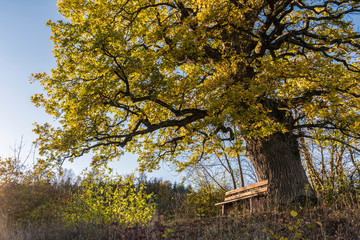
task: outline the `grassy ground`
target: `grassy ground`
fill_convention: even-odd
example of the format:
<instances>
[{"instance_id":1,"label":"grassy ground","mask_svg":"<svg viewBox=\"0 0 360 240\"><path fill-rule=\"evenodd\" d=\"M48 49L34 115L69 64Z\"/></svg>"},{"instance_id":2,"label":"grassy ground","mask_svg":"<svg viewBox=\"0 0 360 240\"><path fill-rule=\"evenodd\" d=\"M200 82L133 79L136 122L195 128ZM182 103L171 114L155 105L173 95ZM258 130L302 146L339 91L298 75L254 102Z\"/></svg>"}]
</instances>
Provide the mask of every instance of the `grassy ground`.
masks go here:
<instances>
[{"instance_id":1,"label":"grassy ground","mask_svg":"<svg viewBox=\"0 0 360 240\"><path fill-rule=\"evenodd\" d=\"M34 225L30 223L14 224L9 225L3 217L0 226L0 240L31 240L35 239L40 240L90 240L145 239L239 239L325 239L330 240L334 239L355 240L360 239L360 214L359 207L355 207L346 209L340 209L324 207L318 207L306 210L278 212L269 212L254 214L236 214L226 217L198 218L171 218L154 221L146 226L131 227L105 226L87 224L67 227L60 223L45 223Z\"/></svg>"}]
</instances>

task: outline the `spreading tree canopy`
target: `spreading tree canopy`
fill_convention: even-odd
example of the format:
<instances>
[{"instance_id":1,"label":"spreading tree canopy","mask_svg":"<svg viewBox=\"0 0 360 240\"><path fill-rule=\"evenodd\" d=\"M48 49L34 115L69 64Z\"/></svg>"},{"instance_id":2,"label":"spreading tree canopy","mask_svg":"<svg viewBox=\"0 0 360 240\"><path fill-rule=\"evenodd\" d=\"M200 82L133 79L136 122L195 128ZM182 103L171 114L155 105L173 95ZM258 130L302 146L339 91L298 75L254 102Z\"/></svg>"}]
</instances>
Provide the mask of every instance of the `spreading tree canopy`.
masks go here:
<instances>
[{"instance_id":1,"label":"spreading tree canopy","mask_svg":"<svg viewBox=\"0 0 360 240\"><path fill-rule=\"evenodd\" d=\"M94 155L93 163L116 159L126 150L138 154L141 168L147 170L157 168L160 161L170 161L181 169L200 160L223 142L236 140L239 152L245 145L246 153L252 162L260 179L269 179L271 196L280 203L287 203L305 196L314 196L302 166L298 138L330 139L356 149L360 128L360 64L360 34L354 23L360 11L359 0L323 1L305 0L74 0L58 1L59 12L68 20L47 23L51 28L57 67L49 74L35 73L32 80L41 82L47 94L35 94L31 100L59 120L59 125L55 127L48 124L35 126L41 152L46 158L46 163L61 163L66 159L70 160L92 151Z\"/></svg>"}]
</instances>

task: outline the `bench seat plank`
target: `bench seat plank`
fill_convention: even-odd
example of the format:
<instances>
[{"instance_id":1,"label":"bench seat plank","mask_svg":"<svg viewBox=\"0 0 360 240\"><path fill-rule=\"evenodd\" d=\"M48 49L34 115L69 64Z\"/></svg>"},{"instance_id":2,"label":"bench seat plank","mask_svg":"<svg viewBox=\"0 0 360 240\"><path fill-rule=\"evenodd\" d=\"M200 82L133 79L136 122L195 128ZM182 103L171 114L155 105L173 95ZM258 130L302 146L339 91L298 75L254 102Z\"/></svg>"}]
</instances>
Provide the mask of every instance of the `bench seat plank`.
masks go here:
<instances>
[{"instance_id":1,"label":"bench seat plank","mask_svg":"<svg viewBox=\"0 0 360 240\"><path fill-rule=\"evenodd\" d=\"M246 186L232 190L226 192L226 196L234 194L240 192L255 188L256 187L258 187L263 186L268 184L268 180L264 180L264 181L259 182Z\"/></svg>"},{"instance_id":2,"label":"bench seat plank","mask_svg":"<svg viewBox=\"0 0 360 240\"><path fill-rule=\"evenodd\" d=\"M218 203L215 204L215 206L218 206L233 202L240 201L238 200L243 200L257 196L262 195L263 195L262 192L260 193L250 194L240 199L237 198L228 200Z\"/></svg>"},{"instance_id":3,"label":"bench seat plank","mask_svg":"<svg viewBox=\"0 0 360 240\"><path fill-rule=\"evenodd\" d=\"M242 193L228 197L224 199L226 201L235 199L237 200L241 200L247 198L249 196L254 196L267 191L267 187L261 187L263 188L259 188L248 192Z\"/></svg>"}]
</instances>

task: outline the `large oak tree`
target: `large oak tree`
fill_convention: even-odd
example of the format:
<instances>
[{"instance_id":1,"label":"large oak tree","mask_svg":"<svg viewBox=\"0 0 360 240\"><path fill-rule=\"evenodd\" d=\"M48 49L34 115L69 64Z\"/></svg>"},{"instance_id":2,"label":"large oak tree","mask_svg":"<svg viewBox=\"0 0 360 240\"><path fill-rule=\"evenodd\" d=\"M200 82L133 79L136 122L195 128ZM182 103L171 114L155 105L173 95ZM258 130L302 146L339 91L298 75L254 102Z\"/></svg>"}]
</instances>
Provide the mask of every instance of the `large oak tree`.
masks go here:
<instances>
[{"instance_id":1,"label":"large oak tree","mask_svg":"<svg viewBox=\"0 0 360 240\"><path fill-rule=\"evenodd\" d=\"M72 0L58 1L59 12L68 20L47 23L51 28L57 66L49 75L41 73L34 74L33 81L40 81L47 94L35 94L32 100L38 106L42 106L59 120L59 126L55 127L48 124L36 126L41 154L47 156L46 163L62 163L65 159L72 160L86 153L94 151L93 163L118 158L125 150L139 154L140 167L149 170L157 168L160 161L169 161L183 168L198 161L221 141L235 140L240 148L246 145L246 153L252 162L260 180L269 179L272 199L285 204L304 197L314 197L314 192L303 169L299 152L299 138L330 139L355 148L360 128L360 94L359 77L360 35L352 22L360 11L360 3L356 0L323 1L300 0Z\"/></svg>"}]
</instances>

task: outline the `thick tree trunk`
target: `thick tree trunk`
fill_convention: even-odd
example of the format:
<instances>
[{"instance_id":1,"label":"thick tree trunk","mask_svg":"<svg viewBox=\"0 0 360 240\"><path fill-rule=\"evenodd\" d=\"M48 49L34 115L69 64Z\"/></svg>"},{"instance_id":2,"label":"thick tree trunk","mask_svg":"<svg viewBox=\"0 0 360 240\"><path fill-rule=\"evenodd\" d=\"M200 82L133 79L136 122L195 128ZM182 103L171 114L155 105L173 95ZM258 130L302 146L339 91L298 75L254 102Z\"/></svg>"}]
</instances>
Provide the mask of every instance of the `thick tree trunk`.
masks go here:
<instances>
[{"instance_id":1,"label":"thick tree trunk","mask_svg":"<svg viewBox=\"0 0 360 240\"><path fill-rule=\"evenodd\" d=\"M271 202L278 206L299 202L303 204L305 200L315 200L315 192L311 187L301 162L298 142L295 136L290 132L286 133L276 133L264 139L256 139L246 138L247 153L254 166L258 176L259 180L269 180L269 195Z\"/></svg>"}]
</instances>

